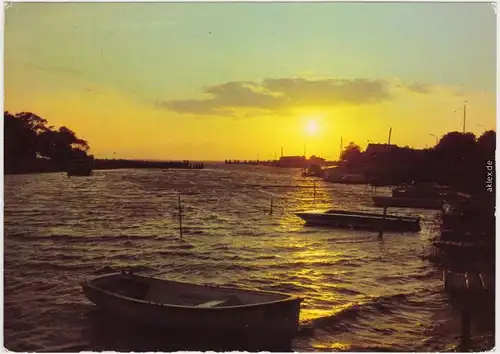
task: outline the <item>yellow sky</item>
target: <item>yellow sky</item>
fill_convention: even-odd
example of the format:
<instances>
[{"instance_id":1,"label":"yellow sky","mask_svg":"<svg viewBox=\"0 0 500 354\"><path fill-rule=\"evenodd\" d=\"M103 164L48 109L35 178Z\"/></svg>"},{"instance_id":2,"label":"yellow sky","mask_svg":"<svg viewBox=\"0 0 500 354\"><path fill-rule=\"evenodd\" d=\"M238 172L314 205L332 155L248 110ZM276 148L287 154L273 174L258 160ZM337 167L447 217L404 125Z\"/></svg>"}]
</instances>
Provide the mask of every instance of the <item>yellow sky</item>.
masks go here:
<instances>
[{"instance_id":1,"label":"yellow sky","mask_svg":"<svg viewBox=\"0 0 500 354\"><path fill-rule=\"evenodd\" d=\"M345 146L352 140L364 148L368 142L386 142L389 128L393 127L391 143L419 148L434 145L436 135L462 130L463 106L467 100L467 130L477 134L496 127L495 66L494 17L478 4L466 8L463 4L433 5L381 5L373 8L371 18L364 15L370 5L325 4L318 6L303 4L268 4L260 8L243 4L135 4L27 4L15 3L6 13L5 64L5 109L12 112L31 111L47 119L50 125L66 125L89 143L93 154L98 157L210 160L237 159L270 159L279 154L282 145L286 155L302 154L305 146L308 154L338 158L341 136ZM256 16L260 16L259 29L249 30ZM307 130L313 120L318 127L314 135ZM396 14L401 17L401 22L387 23ZM433 13L448 13L446 18L428 16ZM377 36L370 30L374 25L380 32ZM299 32L292 23L300 24L304 30ZM424 24L418 16L427 16ZM444 32L432 32L433 26ZM468 15L468 23L461 22Z\"/></svg>"}]
</instances>

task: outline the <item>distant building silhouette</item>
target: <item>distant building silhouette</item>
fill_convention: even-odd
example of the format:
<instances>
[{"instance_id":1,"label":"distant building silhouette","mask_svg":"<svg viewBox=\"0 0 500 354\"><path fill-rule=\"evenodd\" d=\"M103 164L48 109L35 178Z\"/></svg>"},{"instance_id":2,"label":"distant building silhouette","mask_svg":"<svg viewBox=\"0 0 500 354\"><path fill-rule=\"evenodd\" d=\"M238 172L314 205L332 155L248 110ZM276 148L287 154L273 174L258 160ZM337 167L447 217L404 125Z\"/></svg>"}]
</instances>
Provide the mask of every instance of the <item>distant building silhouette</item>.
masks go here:
<instances>
[{"instance_id":1,"label":"distant building silhouette","mask_svg":"<svg viewBox=\"0 0 500 354\"><path fill-rule=\"evenodd\" d=\"M400 148L396 145L392 144L381 144L369 143L365 152L365 153L370 156L380 155L390 153Z\"/></svg>"},{"instance_id":2,"label":"distant building silhouette","mask_svg":"<svg viewBox=\"0 0 500 354\"><path fill-rule=\"evenodd\" d=\"M308 167L308 163L307 159L303 156L281 156L278 162L279 167L298 168L304 168Z\"/></svg>"}]
</instances>

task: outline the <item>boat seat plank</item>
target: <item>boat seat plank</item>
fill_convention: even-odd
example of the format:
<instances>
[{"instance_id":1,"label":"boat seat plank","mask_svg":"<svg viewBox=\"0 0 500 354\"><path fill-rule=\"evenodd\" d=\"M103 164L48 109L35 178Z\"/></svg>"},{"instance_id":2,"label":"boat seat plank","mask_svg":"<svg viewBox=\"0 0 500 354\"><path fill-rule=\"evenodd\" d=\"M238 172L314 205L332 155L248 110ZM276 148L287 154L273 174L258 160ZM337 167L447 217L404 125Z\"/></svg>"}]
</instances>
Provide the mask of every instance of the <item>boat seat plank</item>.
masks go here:
<instances>
[{"instance_id":1,"label":"boat seat plank","mask_svg":"<svg viewBox=\"0 0 500 354\"><path fill-rule=\"evenodd\" d=\"M465 274L467 285L468 285L467 290L472 291L477 291L482 289L482 286L481 281L478 274L474 272L466 272Z\"/></svg>"},{"instance_id":2,"label":"boat seat plank","mask_svg":"<svg viewBox=\"0 0 500 354\"><path fill-rule=\"evenodd\" d=\"M482 289L487 291L491 289L492 287L492 283L490 278L484 273L480 273L479 276L481 282L482 288Z\"/></svg>"},{"instance_id":3,"label":"boat seat plank","mask_svg":"<svg viewBox=\"0 0 500 354\"><path fill-rule=\"evenodd\" d=\"M208 308L216 306L221 304L227 301L225 300L212 300L198 305L195 307L202 308Z\"/></svg>"}]
</instances>

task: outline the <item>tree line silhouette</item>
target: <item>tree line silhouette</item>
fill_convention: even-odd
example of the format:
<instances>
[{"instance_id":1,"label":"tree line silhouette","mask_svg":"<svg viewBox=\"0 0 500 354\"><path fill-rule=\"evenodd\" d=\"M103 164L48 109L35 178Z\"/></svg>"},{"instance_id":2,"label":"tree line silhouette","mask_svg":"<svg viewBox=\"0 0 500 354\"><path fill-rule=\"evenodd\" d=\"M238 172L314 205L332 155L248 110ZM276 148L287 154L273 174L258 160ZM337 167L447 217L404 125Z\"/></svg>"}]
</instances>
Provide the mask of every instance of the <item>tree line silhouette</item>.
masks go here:
<instances>
[{"instance_id":1,"label":"tree line silhouette","mask_svg":"<svg viewBox=\"0 0 500 354\"><path fill-rule=\"evenodd\" d=\"M73 161L80 161L93 160L93 156L88 154L89 148L87 141L78 138L74 132L65 126L56 129L52 126L47 126L47 120L31 112L12 113L4 112L4 174L43 172L57 172L68 171Z\"/></svg>"},{"instance_id":2,"label":"tree line silhouette","mask_svg":"<svg viewBox=\"0 0 500 354\"><path fill-rule=\"evenodd\" d=\"M444 135L434 147L419 150L408 147L400 147L395 145L381 144L370 144L364 152L353 141L342 151L342 159L348 168L364 174L375 184L394 185L404 183L433 181L453 187L458 190L472 193L486 191L488 181L487 177L492 168L488 171L488 161L494 166L496 142L496 131L490 130L485 132L478 138L472 133L450 132ZM494 176L490 180L494 181Z\"/></svg>"},{"instance_id":3,"label":"tree line silhouette","mask_svg":"<svg viewBox=\"0 0 500 354\"><path fill-rule=\"evenodd\" d=\"M4 174L11 174L53 172L67 172L72 175L81 175L90 176L93 169L147 168L162 169L174 168L179 169L204 169L204 163L193 163L187 160L183 161L169 161L161 162L137 160L111 159L95 159L89 152L89 144L85 140L78 138L75 132L64 126L57 129L47 125L47 120L31 112L12 113L4 112Z\"/></svg>"},{"instance_id":4,"label":"tree line silhouette","mask_svg":"<svg viewBox=\"0 0 500 354\"><path fill-rule=\"evenodd\" d=\"M343 151L342 160L350 170L364 174L373 184L392 185L417 181L434 181L467 192L477 192L487 190L487 182L494 183L494 175L488 180L487 176L491 177L491 170L494 166L496 142L496 132L490 129L477 138L471 133L450 132L443 136L434 147L422 150L385 144L370 144L365 152L352 141ZM89 145L86 140L81 139L71 130L64 126L57 129L47 125L47 120L31 112L12 113L4 112L4 174L47 172L61 172L68 171L74 161L94 161L93 155L89 155ZM96 160L98 168L123 168L131 166L112 160ZM142 163L137 167L152 168L150 164ZM162 168L176 168L168 163L163 163ZM488 161L492 161L492 166L488 171L487 166Z\"/></svg>"}]
</instances>

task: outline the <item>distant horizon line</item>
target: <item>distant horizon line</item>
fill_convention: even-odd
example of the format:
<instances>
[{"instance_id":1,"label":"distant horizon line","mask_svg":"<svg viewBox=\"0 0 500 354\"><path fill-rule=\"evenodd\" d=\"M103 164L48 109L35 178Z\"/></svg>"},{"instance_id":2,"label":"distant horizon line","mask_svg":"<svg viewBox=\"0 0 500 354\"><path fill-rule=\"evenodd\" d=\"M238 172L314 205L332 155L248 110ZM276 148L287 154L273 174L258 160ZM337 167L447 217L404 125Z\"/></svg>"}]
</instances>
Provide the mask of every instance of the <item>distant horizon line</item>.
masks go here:
<instances>
[{"instance_id":1,"label":"distant horizon line","mask_svg":"<svg viewBox=\"0 0 500 354\"><path fill-rule=\"evenodd\" d=\"M135 161L158 162L180 162L187 161L195 163L198 162L220 163L224 163L226 161L274 161L274 159L224 159L220 160L188 159L160 159L138 158L121 158L115 157L111 158L103 157L94 157L94 159L99 160L120 160Z\"/></svg>"},{"instance_id":2,"label":"distant horizon line","mask_svg":"<svg viewBox=\"0 0 500 354\"><path fill-rule=\"evenodd\" d=\"M188 161L191 163L223 163L226 161L251 161L249 162L258 161L262 162L269 161L279 161L279 159L232 159L214 160L192 159L159 159L137 158L118 158L116 157L112 158L94 157L95 160L120 160L133 161L156 162L179 162ZM284 155L284 157L289 157L302 156L300 155ZM328 161L337 161L335 160L325 160Z\"/></svg>"}]
</instances>

